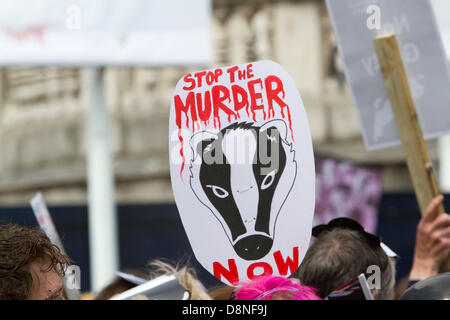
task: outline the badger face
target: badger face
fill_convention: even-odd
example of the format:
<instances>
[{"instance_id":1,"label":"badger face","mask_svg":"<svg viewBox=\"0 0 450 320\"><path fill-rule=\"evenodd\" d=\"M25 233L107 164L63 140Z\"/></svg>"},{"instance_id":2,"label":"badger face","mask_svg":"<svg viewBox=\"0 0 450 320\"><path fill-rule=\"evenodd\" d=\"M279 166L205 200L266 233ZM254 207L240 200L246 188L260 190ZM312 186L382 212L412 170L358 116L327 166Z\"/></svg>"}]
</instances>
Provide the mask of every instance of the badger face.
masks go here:
<instances>
[{"instance_id":1,"label":"badger face","mask_svg":"<svg viewBox=\"0 0 450 320\"><path fill-rule=\"evenodd\" d=\"M295 178L296 166L294 159L294 154L286 140L286 126L282 120L273 120L260 127L255 126L251 123L235 123L223 129L217 134L203 134L191 139L191 145L196 156L202 155L202 159L197 162L194 156L191 166L191 188L203 204L208 207L221 223L236 253L245 260L256 260L262 258L271 250L273 243L275 222L282 205L289 192L290 188L277 192L277 188L288 165L295 167L291 187ZM273 201L275 196L280 197L282 201Z\"/></svg>"}]
</instances>

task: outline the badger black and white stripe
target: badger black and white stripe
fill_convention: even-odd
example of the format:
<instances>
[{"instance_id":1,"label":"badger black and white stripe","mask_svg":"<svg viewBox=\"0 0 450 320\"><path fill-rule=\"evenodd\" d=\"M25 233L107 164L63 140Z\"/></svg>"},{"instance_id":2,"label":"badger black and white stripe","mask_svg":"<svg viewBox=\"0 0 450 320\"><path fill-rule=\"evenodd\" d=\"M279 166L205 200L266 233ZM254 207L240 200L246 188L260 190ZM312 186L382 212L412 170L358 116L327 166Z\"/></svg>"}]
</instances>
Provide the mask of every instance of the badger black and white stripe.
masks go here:
<instances>
[{"instance_id":1,"label":"badger black and white stripe","mask_svg":"<svg viewBox=\"0 0 450 320\"><path fill-rule=\"evenodd\" d=\"M295 181L297 169L292 143L288 142L287 126L283 120L271 120L260 126L246 122L234 123L216 133L205 131L199 132L192 136L190 143L192 150L190 186L197 197L212 212L222 225L236 253L245 260L257 260L262 258L271 250L274 239L274 231L277 217Z\"/></svg>"}]
</instances>

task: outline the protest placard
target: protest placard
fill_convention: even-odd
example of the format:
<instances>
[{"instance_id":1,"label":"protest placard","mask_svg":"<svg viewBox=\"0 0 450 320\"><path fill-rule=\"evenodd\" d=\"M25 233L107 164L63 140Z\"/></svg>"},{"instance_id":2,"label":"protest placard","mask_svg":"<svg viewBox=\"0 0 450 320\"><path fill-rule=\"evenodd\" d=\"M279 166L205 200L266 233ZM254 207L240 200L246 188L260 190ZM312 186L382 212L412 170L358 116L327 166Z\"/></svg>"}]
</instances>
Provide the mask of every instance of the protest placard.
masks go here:
<instances>
[{"instance_id":1,"label":"protest placard","mask_svg":"<svg viewBox=\"0 0 450 320\"><path fill-rule=\"evenodd\" d=\"M436 137L448 133L450 126L450 118L445 116L450 102L450 77L446 55L438 30L432 6L429 1L388 1L384 0L342 1L327 0L338 40L338 44L345 63L347 76L361 120L366 147L370 150L402 143L406 161L422 216L426 215L426 209L429 204L439 193L438 185L424 139ZM441 266L441 271L450 271L450 256ZM445 209L441 204L436 210L438 215L444 213Z\"/></svg>"},{"instance_id":2,"label":"protest placard","mask_svg":"<svg viewBox=\"0 0 450 320\"><path fill-rule=\"evenodd\" d=\"M211 273L226 284L267 274L289 275L297 269L307 250L311 234L315 197L315 174L311 135L302 99L290 75L279 65L269 60L202 71L185 75L177 84L171 105L169 131L169 143L171 178L175 199L183 224L197 260Z\"/></svg>"},{"instance_id":3,"label":"protest placard","mask_svg":"<svg viewBox=\"0 0 450 320\"><path fill-rule=\"evenodd\" d=\"M61 241L45 202L41 193L37 193L30 202L34 214L41 228L45 233L53 244L57 245L60 250L65 254L64 248Z\"/></svg>"},{"instance_id":4,"label":"protest placard","mask_svg":"<svg viewBox=\"0 0 450 320\"><path fill-rule=\"evenodd\" d=\"M163 275L148 281L145 281L137 286L125 291L118 294L110 298L110 300L131 300L136 299L137 296L141 295L146 297L150 300L189 300L191 294L180 284L177 273L169 275Z\"/></svg>"},{"instance_id":5,"label":"protest placard","mask_svg":"<svg viewBox=\"0 0 450 320\"><path fill-rule=\"evenodd\" d=\"M438 137L450 131L450 117L447 117L450 100L450 79L447 60L434 15L433 9L429 1L387 0L326 0L336 36L340 53L345 65L346 76L352 92L359 116L364 140L367 150L374 150L400 144L400 139L386 88L373 42L374 37L390 33L395 34L399 45L402 58L418 117L425 139Z\"/></svg>"},{"instance_id":6,"label":"protest placard","mask_svg":"<svg viewBox=\"0 0 450 320\"><path fill-rule=\"evenodd\" d=\"M40 192L35 195L30 202L33 212L41 228L53 244L57 246L64 255L67 255L48 209L43 197ZM64 284L64 290L69 300L80 300L80 280L81 272L79 266L73 265L68 266L60 266L66 268L63 284Z\"/></svg>"}]
</instances>

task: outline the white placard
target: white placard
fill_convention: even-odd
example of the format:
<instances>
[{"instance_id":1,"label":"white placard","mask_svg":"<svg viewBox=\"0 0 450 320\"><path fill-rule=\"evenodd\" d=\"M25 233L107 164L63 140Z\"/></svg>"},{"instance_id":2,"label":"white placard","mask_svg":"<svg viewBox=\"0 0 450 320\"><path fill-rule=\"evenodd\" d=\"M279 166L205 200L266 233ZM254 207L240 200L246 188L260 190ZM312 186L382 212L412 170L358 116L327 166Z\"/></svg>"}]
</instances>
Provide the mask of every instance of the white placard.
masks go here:
<instances>
[{"instance_id":1,"label":"white placard","mask_svg":"<svg viewBox=\"0 0 450 320\"><path fill-rule=\"evenodd\" d=\"M419 120L425 139L435 138L449 132L450 126L449 108L450 104L450 79L447 60L432 8L428 0L326 0L338 42L339 51L344 61L347 80L350 86L360 119L364 141L367 149L373 150L401 144L391 106L380 69L372 38L377 36L392 33L396 35Z\"/></svg>"},{"instance_id":2,"label":"white placard","mask_svg":"<svg viewBox=\"0 0 450 320\"><path fill-rule=\"evenodd\" d=\"M231 283L268 274L289 275L297 269L306 252L310 240L315 200L315 170L311 136L303 102L292 78L280 65L270 61L263 61L197 72L186 75L177 84L171 105L169 131L169 143L171 178L175 199L183 224L197 260L212 274L225 283Z\"/></svg>"},{"instance_id":3,"label":"white placard","mask_svg":"<svg viewBox=\"0 0 450 320\"><path fill-rule=\"evenodd\" d=\"M147 296L151 300L189 300L190 294L179 282L177 274L173 274L171 275L164 275L145 282L139 285L128 290L118 294L110 298L110 300L133 300L133 298L139 295Z\"/></svg>"},{"instance_id":4,"label":"white placard","mask_svg":"<svg viewBox=\"0 0 450 320\"><path fill-rule=\"evenodd\" d=\"M65 251L48 209L41 193L37 193L33 199L30 202L33 212L41 228L45 233L52 243L58 246L58 247L64 255Z\"/></svg>"},{"instance_id":5,"label":"white placard","mask_svg":"<svg viewBox=\"0 0 450 320\"><path fill-rule=\"evenodd\" d=\"M40 226L52 243L58 247L63 255L67 255L47 207L45 202L41 193L39 192L32 199L30 203L33 212ZM81 271L78 265L69 265L65 271L65 275L63 281L65 292L69 300L78 300L80 299Z\"/></svg>"},{"instance_id":6,"label":"white placard","mask_svg":"<svg viewBox=\"0 0 450 320\"><path fill-rule=\"evenodd\" d=\"M38 0L16 0L0 2L0 65L102 65L208 65L211 61L212 52L209 27L211 11L211 0L169 0L163 1L153 0Z\"/></svg>"}]
</instances>

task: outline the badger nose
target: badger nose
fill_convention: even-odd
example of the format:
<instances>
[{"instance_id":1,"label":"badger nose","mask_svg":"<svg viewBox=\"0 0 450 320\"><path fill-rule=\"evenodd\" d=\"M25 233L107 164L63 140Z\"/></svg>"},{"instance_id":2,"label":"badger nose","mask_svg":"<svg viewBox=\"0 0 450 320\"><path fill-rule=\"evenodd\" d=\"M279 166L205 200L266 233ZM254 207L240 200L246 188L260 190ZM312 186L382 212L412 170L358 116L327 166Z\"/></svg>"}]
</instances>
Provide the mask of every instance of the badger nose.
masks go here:
<instances>
[{"instance_id":1,"label":"badger nose","mask_svg":"<svg viewBox=\"0 0 450 320\"><path fill-rule=\"evenodd\" d=\"M265 256L272 248L273 240L269 237L262 235L252 235L243 238L236 242L234 249L237 254L242 258L246 260L256 260L261 258Z\"/></svg>"}]
</instances>

